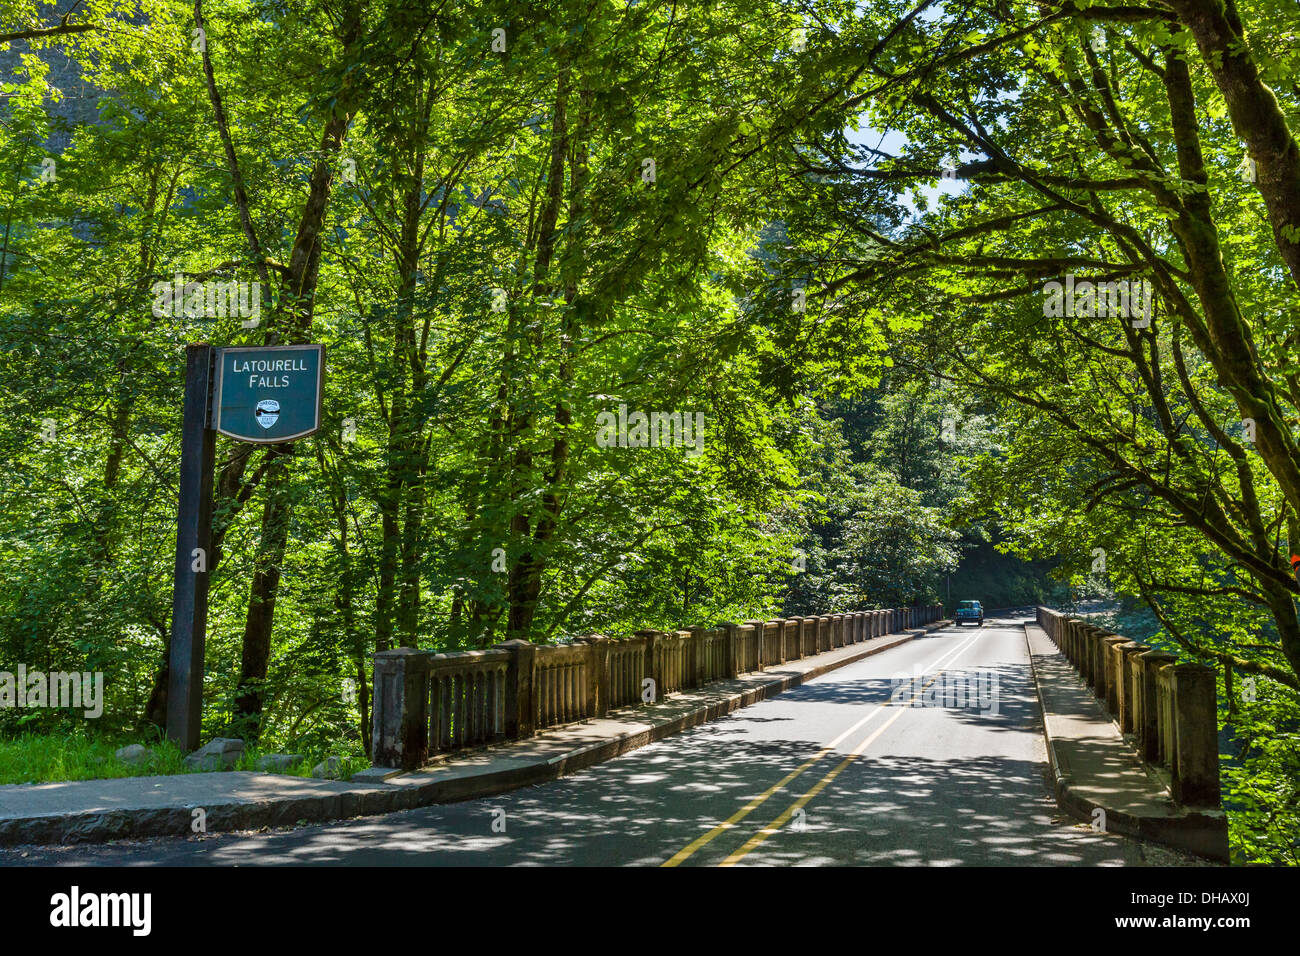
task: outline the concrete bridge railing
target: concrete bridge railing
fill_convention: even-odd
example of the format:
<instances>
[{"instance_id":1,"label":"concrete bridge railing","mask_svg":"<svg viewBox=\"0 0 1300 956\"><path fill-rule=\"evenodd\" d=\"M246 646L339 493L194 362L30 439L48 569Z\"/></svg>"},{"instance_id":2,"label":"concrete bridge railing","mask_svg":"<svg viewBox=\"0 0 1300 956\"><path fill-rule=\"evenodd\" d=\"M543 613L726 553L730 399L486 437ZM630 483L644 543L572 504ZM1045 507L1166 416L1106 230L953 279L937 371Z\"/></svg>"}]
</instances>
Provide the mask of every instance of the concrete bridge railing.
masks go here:
<instances>
[{"instance_id":1,"label":"concrete bridge railing","mask_svg":"<svg viewBox=\"0 0 1300 956\"><path fill-rule=\"evenodd\" d=\"M1172 796L1176 803L1189 807L1218 808L1221 800L1218 749L1216 671L1201 663L1180 662L1177 656L1131 640L1041 605L1037 610L1037 620L1113 716L1124 734L1131 734L1144 762L1165 767L1170 775Z\"/></svg>"},{"instance_id":2,"label":"concrete bridge railing","mask_svg":"<svg viewBox=\"0 0 1300 956\"><path fill-rule=\"evenodd\" d=\"M615 709L645 704L701 685L937 621L942 615L942 604L764 621L758 620L667 632L643 630L622 639L593 635L550 646L513 639L485 650L439 653L404 647L375 654L371 761L377 767L415 769L434 756L484 744L527 738L546 728L605 715Z\"/></svg>"}]
</instances>

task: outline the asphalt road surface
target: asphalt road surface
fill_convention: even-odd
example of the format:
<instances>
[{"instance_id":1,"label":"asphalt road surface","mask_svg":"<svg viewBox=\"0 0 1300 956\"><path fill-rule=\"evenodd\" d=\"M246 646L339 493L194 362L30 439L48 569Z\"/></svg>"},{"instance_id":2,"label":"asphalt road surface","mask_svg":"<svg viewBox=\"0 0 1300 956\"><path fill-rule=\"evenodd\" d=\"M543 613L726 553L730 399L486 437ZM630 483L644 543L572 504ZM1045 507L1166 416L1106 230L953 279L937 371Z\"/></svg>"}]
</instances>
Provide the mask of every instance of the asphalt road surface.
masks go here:
<instances>
[{"instance_id":1,"label":"asphalt road surface","mask_svg":"<svg viewBox=\"0 0 1300 956\"><path fill-rule=\"evenodd\" d=\"M1046 783L1046 752L1022 627L1012 618L987 617L983 627L949 627L828 674L782 695L555 782L487 799L295 829L128 842L101 846L0 851L0 864L179 865L734 865L1185 865L1196 861L1170 850L1093 830L1059 811Z\"/></svg>"}]
</instances>

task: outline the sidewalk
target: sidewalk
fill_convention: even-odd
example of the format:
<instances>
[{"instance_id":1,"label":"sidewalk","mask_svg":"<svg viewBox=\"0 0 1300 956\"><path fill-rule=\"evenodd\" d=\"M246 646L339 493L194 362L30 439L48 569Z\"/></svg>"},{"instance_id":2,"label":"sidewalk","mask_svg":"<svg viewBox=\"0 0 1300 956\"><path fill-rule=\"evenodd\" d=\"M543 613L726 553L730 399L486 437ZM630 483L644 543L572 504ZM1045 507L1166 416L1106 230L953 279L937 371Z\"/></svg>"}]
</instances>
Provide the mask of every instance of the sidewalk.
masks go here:
<instances>
[{"instance_id":1,"label":"sidewalk","mask_svg":"<svg viewBox=\"0 0 1300 956\"><path fill-rule=\"evenodd\" d=\"M1228 860L1227 820L1223 810L1190 810L1176 806L1165 783L1147 767L1066 658L1041 628L1027 621L1025 628L1031 663L1041 705L1049 757L1058 802L1064 809L1091 823L1097 807L1104 811L1103 829L1148 841L1161 843L1224 862Z\"/></svg>"},{"instance_id":2,"label":"sidewalk","mask_svg":"<svg viewBox=\"0 0 1300 956\"><path fill-rule=\"evenodd\" d=\"M187 836L195 832L196 810L203 810L205 832L257 829L380 814L432 804L475 799L555 779L781 693L812 678L889 649L950 622L939 621L922 628L883 636L672 696L663 702L548 730L532 738L461 752L411 773L374 767L346 781L328 781L284 775L239 771L0 786L0 845L93 842L156 836Z\"/></svg>"}]
</instances>

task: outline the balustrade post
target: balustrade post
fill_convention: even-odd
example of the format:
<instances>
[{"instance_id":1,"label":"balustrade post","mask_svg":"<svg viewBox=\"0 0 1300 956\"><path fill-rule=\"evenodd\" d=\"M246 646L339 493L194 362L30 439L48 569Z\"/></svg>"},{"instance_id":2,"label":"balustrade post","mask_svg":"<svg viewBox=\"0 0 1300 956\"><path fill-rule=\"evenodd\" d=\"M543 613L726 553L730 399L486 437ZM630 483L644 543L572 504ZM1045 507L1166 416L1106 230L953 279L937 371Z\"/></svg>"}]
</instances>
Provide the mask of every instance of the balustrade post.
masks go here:
<instances>
[{"instance_id":1,"label":"balustrade post","mask_svg":"<svg viewBox=\"0 0 1300 956\"><path fill-rule=\"evenodd\" d=\"M1081 646L1081 669L1085 675L1086 681L1095 694L1103 685L1099 684L1100 679L1101 639L1103 635L1100 629L1085 623L1075 622L1076 633L1079 637Z\"/></svg>"},{"instance_id":2,"label":"balustrade post","mask_svg":"<svg viewBox=\"0 0 1300 956\"><path fill-rule=\"evenodd\" d=\"M1151 649L1150 647L1135 641L1130 641L1119 645L1120 658L1118 695L1120 728L1123 733L1137 733L1140 708L1140 690L1136 676L1138 664L1137 655Z\"/></svg>"},{"instance_id":3,"label":"balustrade post","mask_svg":"<svg viewBox=\"0 0 1300 956\"><path fill-rule=\"evenodd\" d=\"M373 676L372 759L375 766L408 769L417 769L428 757L428 718L427 709L428 653L412 648L399 648L375 653Z\"/></svg>"},{"instance_id":4,"label":"balustrade post","mask_svg":"<svg viewBox=\"0 0 1300 956\"><path fill-rule=\"evenodd\" d=\"M536 734L537 707L535 699L534 675L537 645L521 639L513 639L494 646L511 654L506 679L506 735L508 739L526 739Z\"/></svg>"},{"instance_id":5,"label":"balustrade post","mask_svg":"<svg viewBox=\"0 0 1300 956\"><path fill-rule=\"evenodd\" d=\"M725 637L724 652L724 659L726 663L725 676L729 679L735 679L742 671L742 665L738 658L741 651L741 643L739 631L739 625L733 622L725 622L720 625L724 630Z\"/></svg>"},{"instance_id":6,"label":"balustrade post","mask_svg":"<svg viewBox=\"0 0 1300 956\"><path fill-rule=\"evenodd\" d=\"M1101 695L1105 701L1108 712L1113 715L1119 714L1119 685L1122 672L1122 653L1118 646L1129 642L1126 638L1108 633L1102 639L1103 654L1102 661L1103 685Z\"/></svg>"},{"instance_id":7,"label":"balustrade post","mask_svg":"<svg viewBox=\"0 0 1300 956\"><path fill-rule=\"evenodd\" d=\"M1140 722L1137 730L1140 753L1147 762L1156 763L1161 759L1161 720L1158 681L1160 669L1177 661L1176 655L1160 650L1149 650L1135 656L1140 669L1141 701L1139 706Z\"/></svg>"},{"instance_id":8,"label":"balustrade post","mask_svg":"<svg viewBox=\"0 0 1300 956\"><path fill-rule=\"evenodd\" d=\"M1175 801L1185 806L1218 807L1221 796L1220 792L1217 717L1216 672L1213 667L1196 662L1171 665L1173 694L1174 740L1174 757L1171 761L1172 782L1171 791Z\"/></svg>"}]
</instances>

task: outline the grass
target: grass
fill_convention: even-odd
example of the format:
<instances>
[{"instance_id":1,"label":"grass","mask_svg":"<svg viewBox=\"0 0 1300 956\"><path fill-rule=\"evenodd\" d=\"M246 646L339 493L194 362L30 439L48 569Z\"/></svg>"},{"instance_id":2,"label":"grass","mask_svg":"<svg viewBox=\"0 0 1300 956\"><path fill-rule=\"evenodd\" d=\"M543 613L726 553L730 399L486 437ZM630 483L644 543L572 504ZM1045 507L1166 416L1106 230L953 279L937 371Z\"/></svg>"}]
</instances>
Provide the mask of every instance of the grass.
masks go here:
<instances>
[{"instance_id":1,"label":"grass","mask_svg":"<svg viewBox=\"0 0 1300 956\"><path fill-rule=\"evenodd\" d=\"M7 739L0 739L0 784L23 784L203 772L187 768L183 762L183 753L168 741L156 742L125 739L111 739L80 734L66 735L23 734ZM152 759L140 765L128 765L114 757L115 750L132 743L142 743L152 751ZM313 768L329 754L306 754L303 761L283 772L288 775L309 777ZM370 765L364 757L337 754L341 760L340 775L343 779ZM247 747L235 770L252 770L258 758L269 750Z\"/></svg>"}]
</instances>

